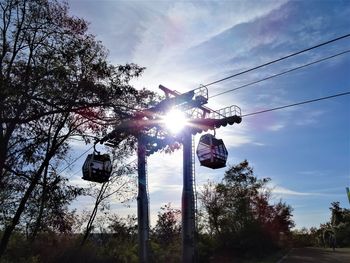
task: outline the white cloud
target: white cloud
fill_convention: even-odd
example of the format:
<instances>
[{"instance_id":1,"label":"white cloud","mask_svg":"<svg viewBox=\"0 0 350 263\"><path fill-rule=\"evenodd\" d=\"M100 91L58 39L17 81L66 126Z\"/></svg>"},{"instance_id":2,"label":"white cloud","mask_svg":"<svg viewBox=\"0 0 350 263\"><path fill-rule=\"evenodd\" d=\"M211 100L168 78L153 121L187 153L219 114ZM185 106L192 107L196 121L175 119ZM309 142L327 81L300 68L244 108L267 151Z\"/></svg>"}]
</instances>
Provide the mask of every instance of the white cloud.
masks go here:
<instances>
[{"instance_id":1,"label":"white cloud","mask_svg":"<svg viewBox=\"0 0 350 263\"><path fill-rule=\"evenodd\" d=\"M278 131L284 128L285 126L285 125L281 123L278 123L274 124L268 127L267 129L271 131Z\"/></svg>"},{"instance_id":2,"label":"white cloud","mask_svg":"<svg viewBox=\"0 0 350 263\"><path fill-rule=\"evenodd\" d=\"M326 112L323 110L316 110L312 111L306 112L303 113L303 117L296 120L295 124L301 126L312 125L317 124L320 120L323 114L324 115Z\"/></svg>"},{"instance_id":3,"label":"white cloud","mask_svg":"<svg viewBox=\"0 0 350 263\"><path fill-rule=\"evenodd\" d=\"M168 192L172 192L179 193L182 189L182 185L180 184L167 184L163 185L158 184L151 186L152 190L152 193L160 192L164 191L170 193Z\"/></svg>"},{"instance_id":4,"label":"white cloud","mask_svg":"<svg viewBox=\"0 0 350 263\"><path fill-rule=\"evenodd\" d=\"M311 176L324 176L331 172L332 171L326 171L322 170L324 171L314 170L307 170L303 171L299 171L298 173L302 175Z\"/></svg>"},{"instance_id":5,"label":"white cloud","mask_svg":"<svg viewBox=\"0 0 350 263\"><path fill-rule=\"evenodd\" d=\"M257 146L266 146L266 144L264 143L256 142L252 143Z\"/></svg>"},{"instance_id":6,"label":"white cloud","mask_svg":"<svg viewBox=\"0 0 350 263\"><path fill-rule=\"evenodd\" d=\"M247 123L243 121L239 124L237 124L229 125L225 127L220 127L220 129L217 129L216 133L216 137L222 139L223 139L224 142L227 148L231 147L235 147L235 148L243 146L249 144L263 146L264 144L265 143L255 141L253 134L249 132L250 127L248 123Z\"/></svg>"},{"instance_id":7,"label":"white cloud","mask_svg":"<svg viewBox=\"0 0 350 263\"><path fill-rule=\"evenodd\" d=\"M322 195L318 193L306 192L301 192L293 190L280 186L277 185L272 188L272 193L284 196L313 196Z\"/></svg>"},{"instance_id":8,"label":"white cloud","mask_svg":"<svg viewBox=\"0 0 350 263\"><path fill-rule=\"evenodd\" d=\"M307 191L309 192L299 191L293 190L279 185L275 185L271 184L269 186L272 190L272 194L273 194L275 198L290 197L294 196L295 197L299 196L301 197L305 197L307 196L312 197L316 196L321 197L334 197L343 196L338 192L340 191L336 191L336 193L333 192L336 190L341 190L339 187L335 188L321 189L317 189L317 191Z\"/></svg>"},{"instance_id":9,"label":"white cloud","mask_svg":"<svg viewBox=\"0 0 350 263\"><path fill-rule=\"evenodd\" d=\"M141 9L147 9L146 15L140 18L143 30L139 35L139 40L134 48L132 56L132 61L148 68L141 80L143 85L151 88L156 86L160 83L165 84L179 85L183 91L189 88L183 84L197 85L201 82L207 79L209 75L213 75L217 69L211 67L210 71L206 71L202 64L212 64L214 59L218 61L231 56L233 51L234 54L241 53L240 50L232 48L226 49L226 47L230 42L230 40L216 42L215 50L205 44L212 39L220 38L220 35L240 24L253 21L257 18L268 14L273 10L283 5L286 1L269 1L262 4L259 2L250 3L244 2L207 2L206 4L193 2L172 2L172 5L162 6L159 11L151 4L144 6L140 6ZM262 40L256 40L245 43L248 45L240 45L245 49L250 47L259 45ZM222 54L220 59L217 53L214 57L209 54L216 50L220 50L224 47L229 53ZM196 60L192 60L193 51L199 52L202 46L206 48L203 55L197 56ZM200 65L201 71L193 70ZM232 71L232 65L228 68ZM223 65L221 64L220 73Z\"/></svg>"},{"instance_id":10,"label":"white cloud","mask_svg":"<svg viewBox=\"0 0 350 263\"><path fill-rule=\"evenodd\" d=\"M223 139L226 146L229 147L238 147L242 146L246 144L255 144L251 136L239 134L235 134L235 132L233 131L229 131L226 133L221 133L224 134L221 139ZM216 137L220 138L219 136Z\"/></svg>"},{"instance_id":11,"label":"white cloud","mask_svg":"<svg viewBox=\"0 0 350 263\"><path fill-rule=\"evenodd\" d=\"M152 155L148 158L148 187L150 195L150 203L151 209L159 209L163 203L167 203L169 202L176 205L181 205L182 181L182 150L178 150L171 154L160 153L156 153Z\"/></svg>"}]
</instances>

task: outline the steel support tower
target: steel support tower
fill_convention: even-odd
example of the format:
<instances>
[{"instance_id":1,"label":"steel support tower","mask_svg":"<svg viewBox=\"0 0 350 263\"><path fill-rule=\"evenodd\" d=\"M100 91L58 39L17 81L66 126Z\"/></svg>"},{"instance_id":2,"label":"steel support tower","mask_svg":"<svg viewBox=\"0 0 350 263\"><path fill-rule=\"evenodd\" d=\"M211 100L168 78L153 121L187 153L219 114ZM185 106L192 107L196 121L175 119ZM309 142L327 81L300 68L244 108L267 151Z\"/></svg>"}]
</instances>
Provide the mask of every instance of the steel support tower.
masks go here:
<instances>
[{"instance_id":1,"label":"steel support tower","mask_svg":"<svg viewBox=\"0 0 350 263\"><path fill-rule=\"evenodd\" d=\"M138 190L137 203L138 225L138 232L139 254L139 262L144 263L149 263L149 205L147 183L147 173L146 166L147 168L146 157L146 148L144 139L141 134L138 138L138 146L137 150L138 164Z\"/></svg>"},{"instance_id":2,"label":"steel support tower","mask_svg":"<svg viewBox=\"0 0 350 263\"><path fill-rule=\"evenodd\" d=\"M208 91L206 87L202 86L198 88L182 94L160 85L159 87L165 94L166 98L153 107L138 112L121 122L115 129L99 141L107 146L116 147L125 139L129 136L137 137L138 143L137 155L138 159L138 195L137 199L138 221L139 262L145 263L149 262L149 205L147 183L146 157L158 151L177 144L183 144L183 180L182 203L182 263L189 263L196 262L196 200L194 190L194 183L193 147L192 136L203 131L212 130L219 127L241 122L241 113L240 108L234 105L215 111L203 106L208 100ZM187 113L189 118L187 124L183 132L175 136L168 133L161 120L171 108L175 108Z\"/></svg>"},{"instance_id":3,"label":"steel support tower","mask_svg":"<svg viewBox=\"0 0 350 263\"><path fill-rule=\"evenodd\" d=\"M196 229L195 206L195 199L193 185L193 165L192 142L192 135L189 129L183 132L183 180L182 203L182 262L195 262L195 257L196 253L195 248L195 233Z\"/></svg>"}]
</instances>

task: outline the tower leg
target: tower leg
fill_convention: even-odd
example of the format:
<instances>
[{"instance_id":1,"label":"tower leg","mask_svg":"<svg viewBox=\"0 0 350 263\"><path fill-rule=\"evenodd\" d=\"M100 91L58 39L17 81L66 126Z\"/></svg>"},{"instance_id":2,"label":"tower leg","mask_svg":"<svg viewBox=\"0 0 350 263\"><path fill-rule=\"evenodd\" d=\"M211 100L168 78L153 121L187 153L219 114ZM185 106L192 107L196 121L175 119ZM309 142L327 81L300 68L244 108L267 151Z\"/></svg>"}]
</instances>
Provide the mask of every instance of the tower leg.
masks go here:
<instances>
[{"instance_id":1,"label":"tower leg","mask_svg":"<svg viewBox=\"0 0 350 263\"><path fill-rule=\"evenodd\" d=\"M146 152L145 145L142 138L138 138L138 189L137 203L138 225L138 231L139 253L139 262L144 263L149 262L149 207L147 188L146 162Z\"/></svg>"},{"instance_id":2,"label":"tower leg","mask_svg":"<svg viewBox=\"0 0 350 263\"><path fill-rule=\"evenodd\" d=\"M194 240L195 232L195 204L193 188L193 184L192 147L192 136L190 132L185 132L183 139L183 181L182 204L182 263L190 263L195 262L195 238Z\"/></svg>"}]
</instances>

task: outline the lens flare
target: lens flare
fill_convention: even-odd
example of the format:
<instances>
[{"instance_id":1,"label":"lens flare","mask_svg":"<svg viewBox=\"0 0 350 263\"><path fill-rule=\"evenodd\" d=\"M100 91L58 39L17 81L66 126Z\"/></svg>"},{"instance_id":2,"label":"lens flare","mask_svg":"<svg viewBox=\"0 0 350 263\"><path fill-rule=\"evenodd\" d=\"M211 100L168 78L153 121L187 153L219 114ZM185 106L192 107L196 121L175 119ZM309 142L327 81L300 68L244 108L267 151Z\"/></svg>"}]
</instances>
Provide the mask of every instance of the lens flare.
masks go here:
<instances>
[{"instance_id":1,"label":"lens flare","mask_svg":"<svg viewBox=\"0 0 350 263\"><path fill-rule=\"evenodd\" d=\"M163 120L166 127L171 133L175 134L181 132L186 125L187 121L187 119L185 113L181 111L176 109L172 109L164 116Z\"/></svg>"}]
</instances>

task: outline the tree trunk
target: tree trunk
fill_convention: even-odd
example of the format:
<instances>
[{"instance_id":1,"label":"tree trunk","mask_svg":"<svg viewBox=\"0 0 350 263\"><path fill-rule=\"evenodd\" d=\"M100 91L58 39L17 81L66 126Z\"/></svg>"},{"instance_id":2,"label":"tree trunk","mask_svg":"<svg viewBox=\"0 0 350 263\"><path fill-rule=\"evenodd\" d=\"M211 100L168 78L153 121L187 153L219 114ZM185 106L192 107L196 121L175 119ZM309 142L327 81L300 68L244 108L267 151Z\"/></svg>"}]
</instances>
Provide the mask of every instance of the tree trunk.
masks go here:
<instances>
[{"instance_id":1,"label":"tree trunk","mask_svg":"<svg viewBox=\"0 0 350 263\"><path fill-rule=\"evenodd\" d=\"M94 208L91 214L87 225L80 245L83 247L91 232L93 223L97 214L98 207L101 202L104 198L104 194L108 186L108 182L102 184L100 191L96 199L95 203Z\"/></svg>"},{"instance_id":2,"label":"tree trunk","mask_svg":"<svg viewBox=\"0 0 350 263\"><path fill-rule=\"evenodd\" d=\"M5 229L0 242L0 260L3 255L6 249L9 242L11 236L16 226L19 222L20 218L31 195L33 191L37 185L44 170L49 164L49 162L56 152L56 151L60 145L59 143L56 147L51 148L51 149L47 154L43 162L36 173L35 173L31 182L20 202L20 203L13 218L11 223L5 227ZM57 133L54 138L56 141L57 135Z\"/></svg>"},{"instance_id":3,"label":"tree trunk","mask_svg":"<svg viewBox=\"0 0 350 263\"><path fill-rule=\"evenodd\" d=\"M11 236L15 228L19 221L20 217L23 212L25 208L25 206L30 196L38 182L39 181L42 170L41 169L40 173L38 172L33 179L26 191L19 205L10 225L6 226L0 242L0 258L2 257L6 249Z\"/></svg>"},{"instance_id":4,"label":"tree trunk","mask_svg":"<svg viewBox=\"0 0 350 263\"><path fill-rule=\"evenodd\" d=\"M84 245L88 238L91 232L93 223L97 213L98 204L96 202L95 205L91 215L90 216L88 223L85 230L84 235L81 242L81 246L85 246Z\"/></svg>"},{"instance_id":5,"label":"tree trunk","mask_svg":"<svg viewBox=\"0 0 350 263\"><path fill-rule=\"evenodd\" d=\"M8 146L10 138L15 127L15 125L8 125L10 126L5 129L2 127L2 123L0 123L1 127L0 142L0 187L3 187L3 180L2 182L5 172L5 168L7 153Z\"/></svg>"},{"instance_id":6,"label":"tree trunk","mask_svg":"<svg viewBox=\"0 0 350 263\"><path fill-rule=\"evenodd\" d=\"M4 171L6 156L6 147L4 143L2 138L0 138L0 188L3 188L3 179L5 171Z\"/></svg>"},{"instance_id":7,"label":"tree trunk","mask_svg":"<svg viewBox=\"0 0 350 263\"><path fill-rule=\"evenodd\" d=\"M43 180L43 190L41 200L40 207L37 219L32 233L30 236L30 240L33 241L34 241L36 237L38 232L41 225L44 208L46 203L47 189L48 189L47 184L47 177L49 164L45 168Z\"/></svg>"}]
</instances>

